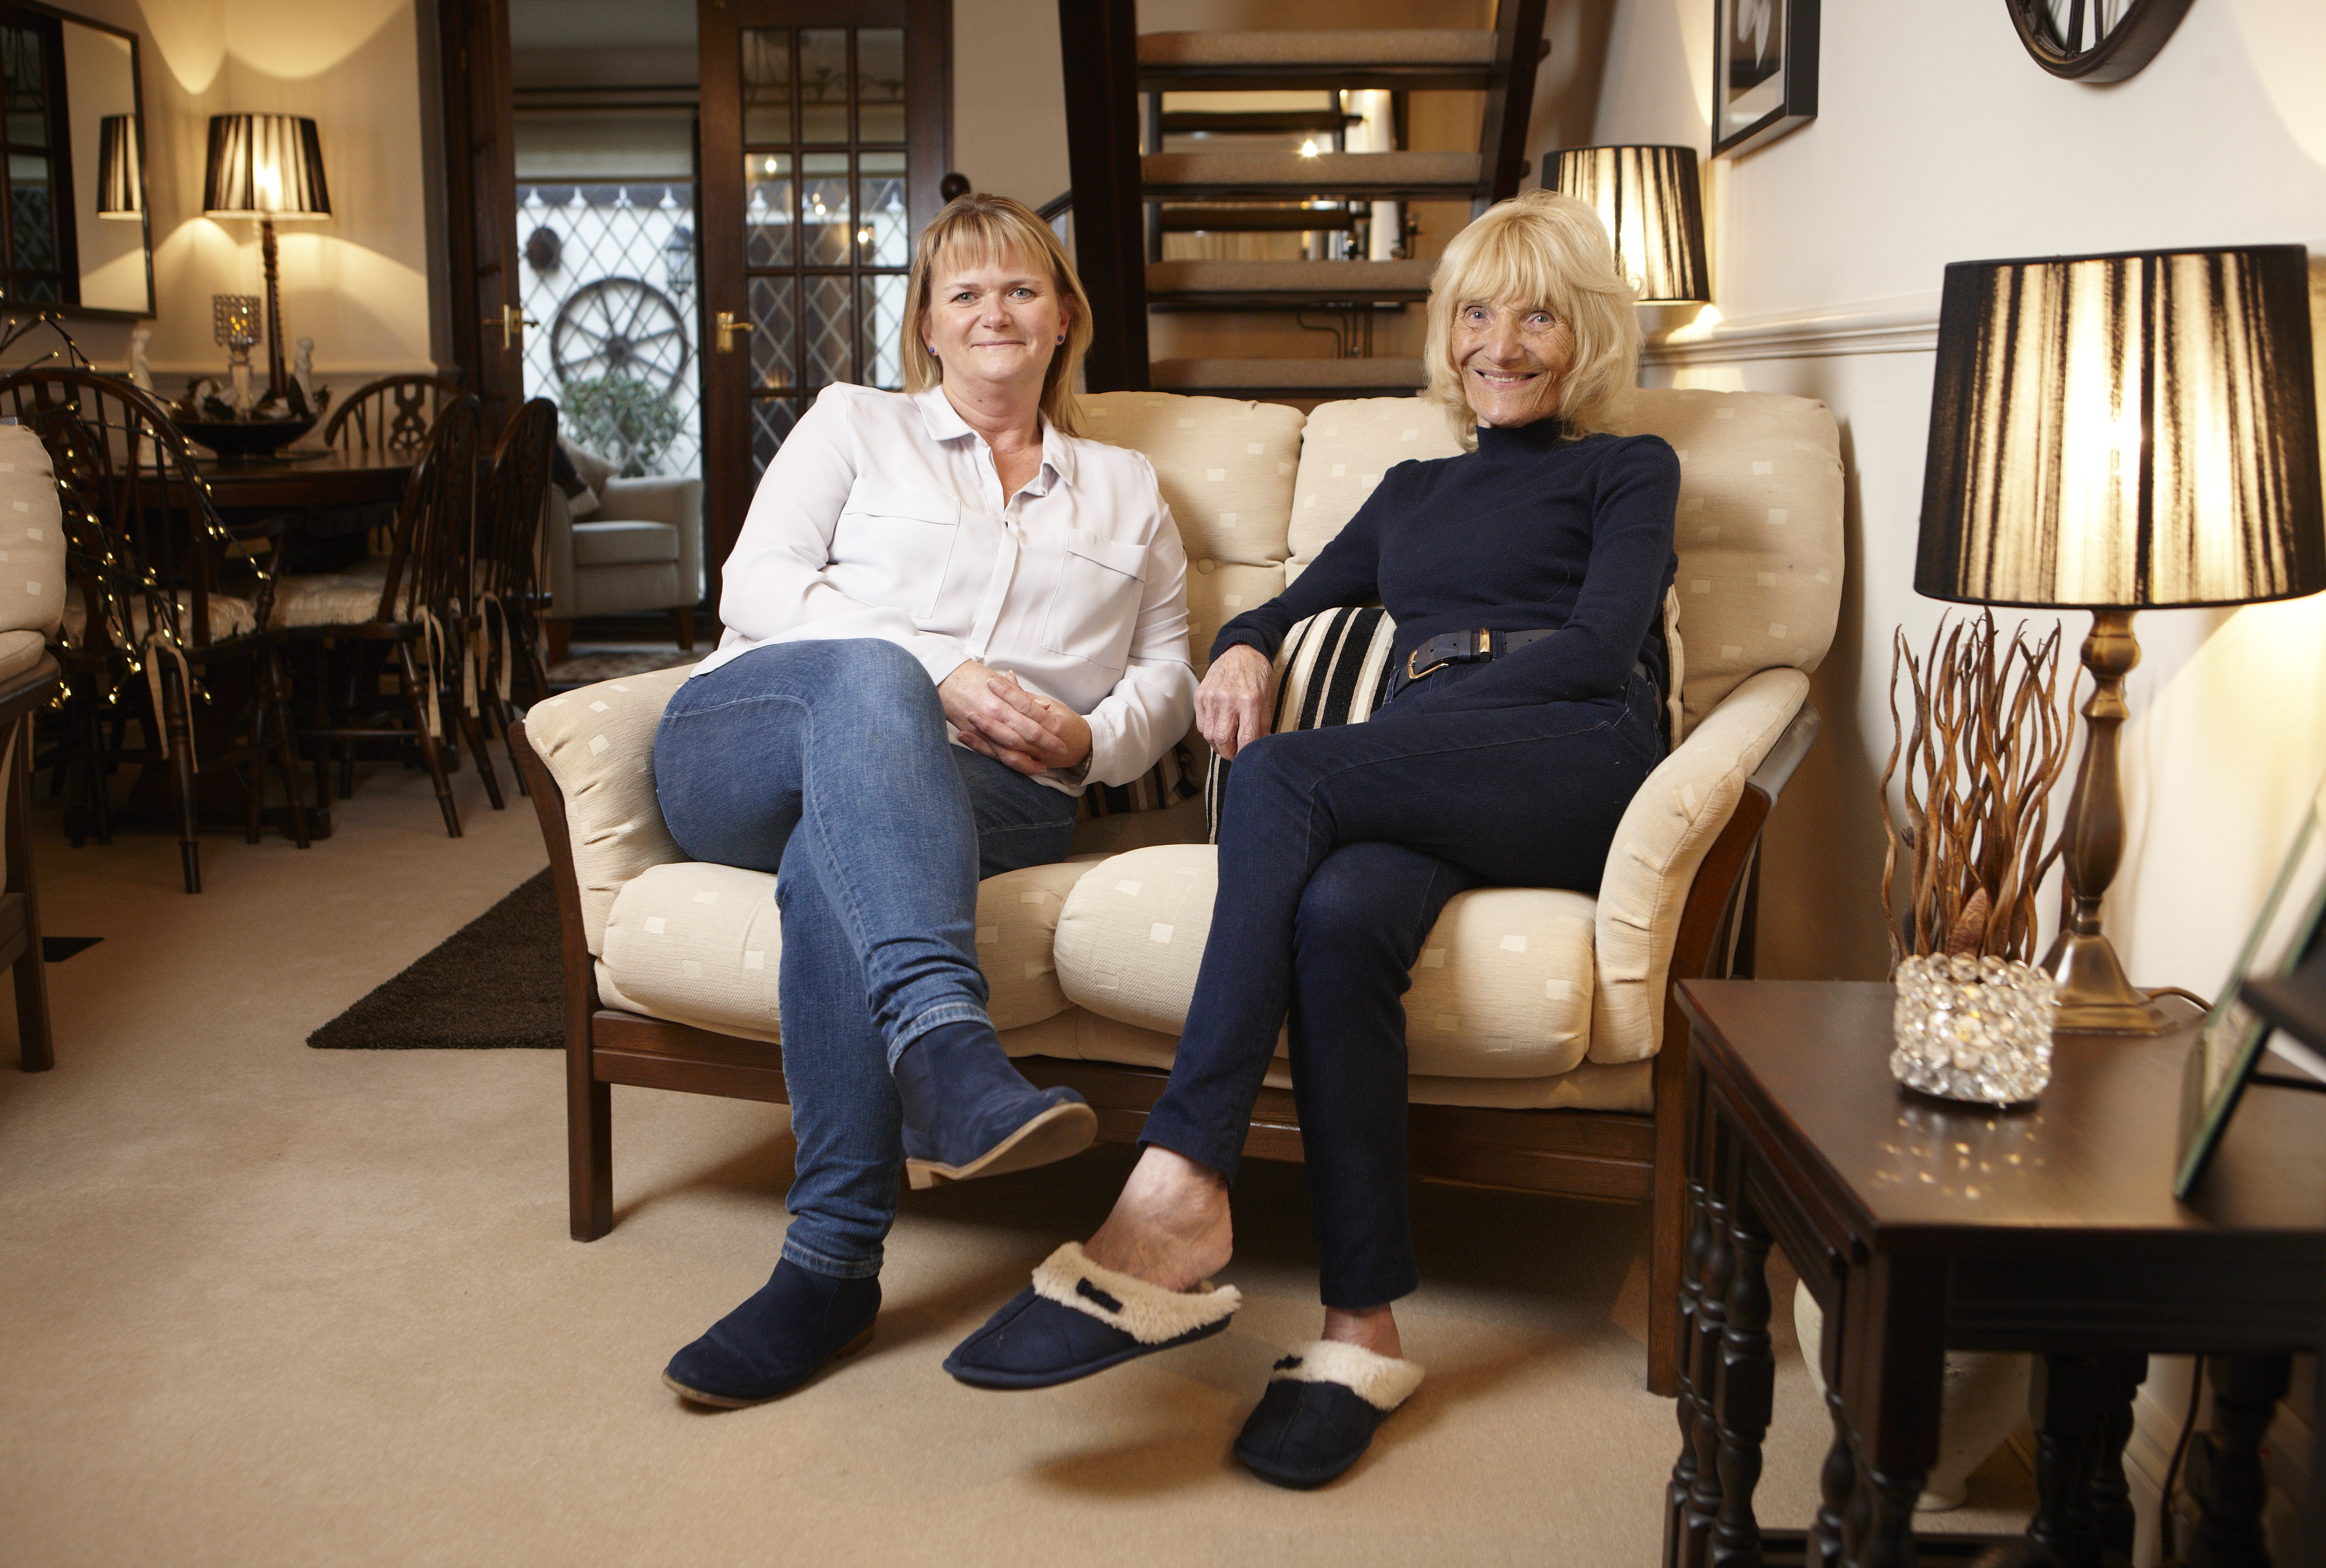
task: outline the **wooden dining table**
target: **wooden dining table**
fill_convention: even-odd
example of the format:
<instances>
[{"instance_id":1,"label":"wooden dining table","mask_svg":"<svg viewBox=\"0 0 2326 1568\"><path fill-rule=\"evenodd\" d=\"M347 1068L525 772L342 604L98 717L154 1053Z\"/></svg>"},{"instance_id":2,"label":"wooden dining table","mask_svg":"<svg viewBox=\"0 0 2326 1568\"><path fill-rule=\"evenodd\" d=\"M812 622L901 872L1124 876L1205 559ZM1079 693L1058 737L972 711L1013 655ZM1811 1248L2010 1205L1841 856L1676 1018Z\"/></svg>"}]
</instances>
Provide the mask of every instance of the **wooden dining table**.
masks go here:
<instances>
[{"instance_id":1,"label":"wooden dining table","mask_svg":"<svg viewBox=\"0 0 2326 1568\"><path fill-rule=\"evenodd\" d=\"M308 512L397 501L404 492L416 453L396 453L362 448L350 451L335 449L291 451L277 457L228 461L213 459L196 463L220 512Z\"/></svg>"}]
</instances>

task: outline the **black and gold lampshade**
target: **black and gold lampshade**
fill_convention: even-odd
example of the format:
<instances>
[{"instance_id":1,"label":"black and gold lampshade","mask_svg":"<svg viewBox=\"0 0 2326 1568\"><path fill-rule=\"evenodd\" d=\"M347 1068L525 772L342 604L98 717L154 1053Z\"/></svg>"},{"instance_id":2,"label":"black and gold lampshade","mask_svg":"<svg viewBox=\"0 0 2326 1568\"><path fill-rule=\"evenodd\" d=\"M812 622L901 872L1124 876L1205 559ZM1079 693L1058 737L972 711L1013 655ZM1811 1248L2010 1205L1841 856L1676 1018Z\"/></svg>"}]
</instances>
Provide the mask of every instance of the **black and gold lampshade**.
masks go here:
<instances>
[{"instance_id":1,"label":"black and gold lampshade","mask_svg":"<svg viewBox=\"0 0 2326 1568\"><path fill-rule=\"evenodd\" d=\"M2095 621L2081 654L2096 682L2062 852L2073 907L2045 966L2059 979L2061 1029L2154 1032L2164 1018L2127 980L2099 925L2099 902L2121 859L2123 832L2116 732L2126 715L2122 682L2139 659L2130 616L2143 608L2244 605L2326 590L2326 516L2322 506L2305 249L2290 245L1954 264L1945 271L1915 585L1921 594L1953 602L2091 610Z\"/></svg>"},{"instance_id":2,"label":"black and gold lampshade","mask_svg":"<svg viewBox=\"0 0 2326 1568\"><path fill-rule=\"evenodd\" d=\"M1698 157L1692 147L1660 145L1606 145L1559 151L1552 175L1552 188L1595 206L1614 243L1618 268L1633 283L1641 305L1710 302Z\"/></svg>"},{"instance_id":3,"label":"black and gold lampshade","mask_svg":"<svg viewBox=\"0 0 2326 1568\"><path fill-rule=\"evenodd\" d=\"M135 118L127 115L104 116L99 122L98 186L96 216L105 219L138 220L144 217L142 160Z\"/></svg>"},{"instance_id":4,"label":"black and gold lampshade","mask_svg":"<svg viewBox=\"0 0 2326 1568\"><path fill-rule=\"evenodd\" d=\"M234 114L211 116L203 206L206 216L285 220L326 218L332 213L314 119L289 116Z\"/></svg>"},{"instance_id":5,"label":"black and gold lampshade","mask_svg":"<svg viewBox=\"0 0 2326 1568\"><path fill-rule=\"evenodd\" d=\"M274 225L276 220L327 218L332 214L315 120L293 116L232 114L211 116L202 210L209 218L253 218L260 222L265 290L270 392L282 396L287 381L279 310L278 256Z\"/></svg>"}]
</instances>

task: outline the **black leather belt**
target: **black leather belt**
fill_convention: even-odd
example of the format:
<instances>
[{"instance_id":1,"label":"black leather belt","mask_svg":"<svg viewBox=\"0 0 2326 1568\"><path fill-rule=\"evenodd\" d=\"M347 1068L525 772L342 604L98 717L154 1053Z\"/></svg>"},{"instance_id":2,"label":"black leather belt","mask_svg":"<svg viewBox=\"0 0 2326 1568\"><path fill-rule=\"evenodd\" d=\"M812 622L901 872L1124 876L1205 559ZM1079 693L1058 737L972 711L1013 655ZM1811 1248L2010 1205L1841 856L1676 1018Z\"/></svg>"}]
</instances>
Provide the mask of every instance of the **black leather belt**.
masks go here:
<instances>
[{"instance_id":1,"label":"black leather belt","mask_svg":"<svg viewBox=\"0 0 2326 1568\"><path fill-rule=\"evenodd\" d=\"M1424 642L1410 653L1405 673L1408 682L1418 680L1447 664L1488 662L1556 634L1551 628L1505 632L1482 629L1443 634Z\"/></svg>"}]
</instances>

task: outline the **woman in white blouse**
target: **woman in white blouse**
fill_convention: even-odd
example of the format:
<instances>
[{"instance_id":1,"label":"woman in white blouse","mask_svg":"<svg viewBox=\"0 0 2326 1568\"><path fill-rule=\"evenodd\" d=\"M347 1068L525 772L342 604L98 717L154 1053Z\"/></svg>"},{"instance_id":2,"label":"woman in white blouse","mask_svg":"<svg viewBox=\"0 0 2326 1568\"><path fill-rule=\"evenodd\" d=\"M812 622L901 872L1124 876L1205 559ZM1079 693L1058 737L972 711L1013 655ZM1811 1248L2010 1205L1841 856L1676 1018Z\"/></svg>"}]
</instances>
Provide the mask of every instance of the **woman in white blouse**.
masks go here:
<instances>
[{"instance_id":1,"label":"woman in white blouse","mask_svg":"<svg viewBox=\"0 0 2326 1568\"><path fill-rule=\"evenodd\" d=\"M665 1381L695 1402L734 1406L777 1396L870 1337L900 1158L916 1186L1017 1170L1076 1154L1094 1137L1095 1116L1071 1090L1036 1090L1009 1066L989 1020L972 940L978 878L1065 858L1084 784L1131 782L1186 730L1193 713L1182 544L1144 457L1075 435L1071 385L1090 331L1084 293L1050 229L1017 201L979 194L951 202L918 239L902 338L907 394L828 386L769 463L722 576L723 641L670 701L655 743L656 793L672 833L693 858L777 872L783 938L777 995L796 1149L789 1232L769 1283L672 1359Z\"/></svg>"}]
</instances>

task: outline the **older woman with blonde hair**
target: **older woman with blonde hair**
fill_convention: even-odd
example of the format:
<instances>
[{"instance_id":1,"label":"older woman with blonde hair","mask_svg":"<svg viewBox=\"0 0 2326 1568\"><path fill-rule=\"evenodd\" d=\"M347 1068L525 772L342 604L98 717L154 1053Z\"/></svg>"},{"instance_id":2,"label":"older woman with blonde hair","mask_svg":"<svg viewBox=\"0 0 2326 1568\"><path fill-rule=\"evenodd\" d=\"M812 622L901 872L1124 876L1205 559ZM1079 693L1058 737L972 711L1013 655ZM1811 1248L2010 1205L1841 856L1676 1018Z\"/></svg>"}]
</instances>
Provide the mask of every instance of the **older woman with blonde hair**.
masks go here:
<instances>
[{"instance_id":1,"label":"older woman with blonde hair","mask_svg":"<svg viewBox=\"0 0 2326 1568\"><path fill-rule=\"evenodd\" d=\"M1230 1186L1279 1030L1286 1025L1321 1266L1322 1338L1280 1361L1234 1448L1248 1468L1282 1486L1314 1487L1346 1471L1422 1376L1403 1356L1391 1304L1419 1285L1406 1205L1406 1023L1400 1000L1422 942L1451 895L1485 883L1596 890L1619 817L1665 748L1659 716L1668 663L1659 613L1673 575L1678 459L1661 438L1613 433L1638 362L1633 297L1593 210L1570 198L1537 190L1497 205L1453 239L1437 272L1428 309L1429 389L1471 450L1461 457L1392 467L1353 519L1283 594L1223 627L1196 703L1199 728L1233 766L1220 833L1220 886L1195 993L1168 1087L1143 1127L1144 1153L1110 1217L1085 1248L1068 1243L946 1365L963 1381L996 1388L1047 1386L1220 1331L1239 1298L1201 1284L1231 1257ZM1389 700L1363 724L1270 735L1272 655L1294 623L1328 608L1379 600L1396 620L1395 675Z\"/></svg>"},{"instance_id":2,"label":"older woman with blonde hair","mask_svg":"<svg viewBox=\"0 0 2326 1568\"><path fill-rule=\"evenodd\" d=\"M693 858L777 873L782 937L777 991L795 1150L790 1225L769 1283L671 1360L665 1381L694 1402L731 1407L780 1396L871 1335L900 1163L915 1186L1019 1170L1079 1152L1095 1135L1094 1113L1070 1090L1036 1090L1009 1064L989 1020L973 938L979 878L1065 858L1084 784L1132 782L1184 733L1193 712L1182 546L1146 459L1075 434L1074 369L1091 336L1087 299L1050 228L1015 200L973 194L952 201L919 237L909 278L901 345L907 392L829 385L768 463L722 575L722 641L667 704L655 743L656 795L672 834Z\"/></svg>"}]
</instances>

